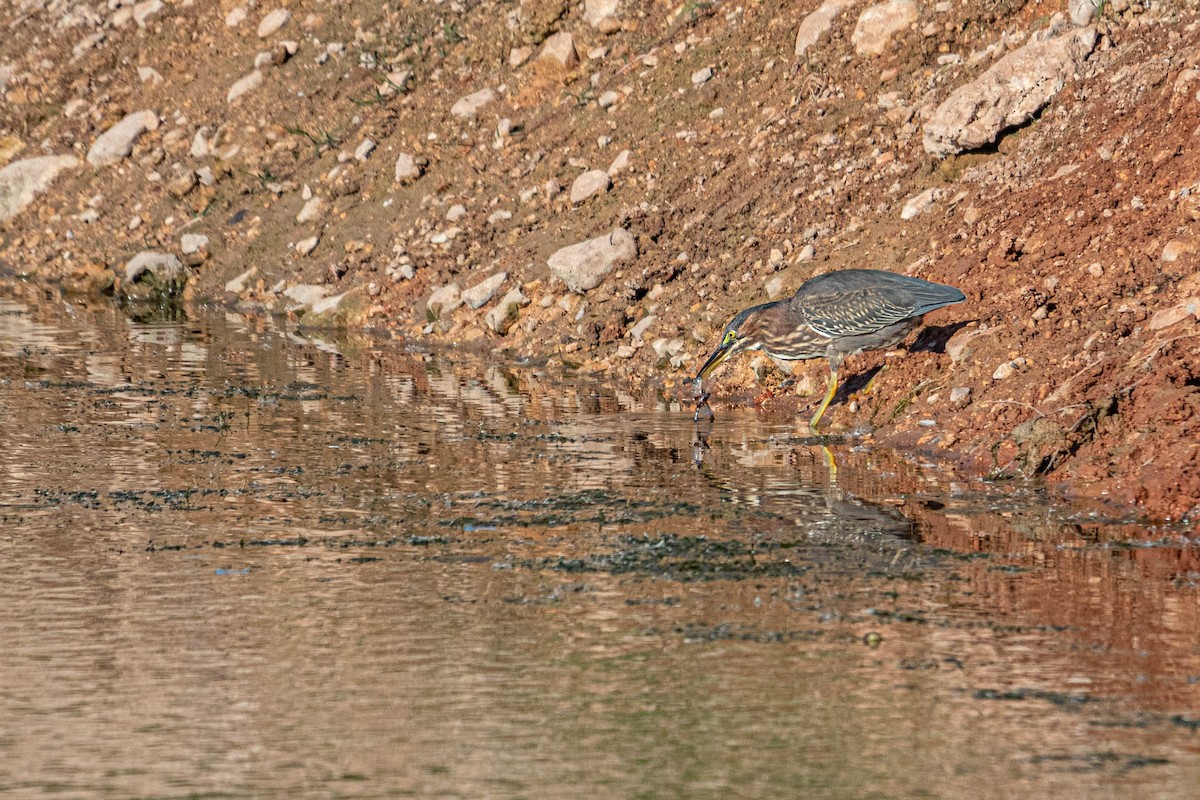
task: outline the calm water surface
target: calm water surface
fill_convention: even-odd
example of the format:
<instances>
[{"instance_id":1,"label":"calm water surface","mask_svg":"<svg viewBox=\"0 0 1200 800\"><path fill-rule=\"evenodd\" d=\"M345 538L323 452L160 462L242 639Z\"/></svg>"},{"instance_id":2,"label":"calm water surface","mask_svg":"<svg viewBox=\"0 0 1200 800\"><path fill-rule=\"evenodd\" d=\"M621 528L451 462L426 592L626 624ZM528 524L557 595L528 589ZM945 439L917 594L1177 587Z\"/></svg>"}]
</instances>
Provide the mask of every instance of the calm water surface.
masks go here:
<instances>
[{"instance_id":1,"label":"calm water surface","mask_svg":"<svg viewBox=\"0 0 1200 800\"><path fill-rule=\"evenodd\" d=\"M687 410L523 366L407 350L397 342L306 340L281 323L207 312L176 323L135 322L119 309L29 303L0 297L0 797L839 798L1195 798L1200 784L1200 554L1189 531L1105 524L1085 512L1056 506L1031 487L994 488L955 481L915 457L837 446L839 472L832 482L822 455L783 424L746 412L722 413L711 431L697 431Z\"/></svg>"}]
</instances>

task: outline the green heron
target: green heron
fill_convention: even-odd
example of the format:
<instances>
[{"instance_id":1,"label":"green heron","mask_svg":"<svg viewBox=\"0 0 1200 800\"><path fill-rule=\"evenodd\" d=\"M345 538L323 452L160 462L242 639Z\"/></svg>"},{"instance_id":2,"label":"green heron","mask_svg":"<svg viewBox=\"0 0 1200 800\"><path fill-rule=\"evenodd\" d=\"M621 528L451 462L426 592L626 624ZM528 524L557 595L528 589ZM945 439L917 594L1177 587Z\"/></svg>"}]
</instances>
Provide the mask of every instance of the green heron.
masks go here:
<instances>
[{"instance_id":1,"label":"green heron","mask_svg":"<svg viewBox=\"0 0 1200 800\"><path fill-rule=\"evenodd\" d=\"M961 302L966 298L957 288L884 271L861 269L851 269L819 275L805 282L791 298L751 307L738 313L725 329L721 342L694 378L700 404L704 404L699 382L727 359L743 351L760 350L777 359L791 361L828 358L831 375L827 392L808 425L815 435L818 422L835 395L838 385L838 372L845 356L895 345L920 324L924 314L939 308Z\"/></svg>"}]
</instances>

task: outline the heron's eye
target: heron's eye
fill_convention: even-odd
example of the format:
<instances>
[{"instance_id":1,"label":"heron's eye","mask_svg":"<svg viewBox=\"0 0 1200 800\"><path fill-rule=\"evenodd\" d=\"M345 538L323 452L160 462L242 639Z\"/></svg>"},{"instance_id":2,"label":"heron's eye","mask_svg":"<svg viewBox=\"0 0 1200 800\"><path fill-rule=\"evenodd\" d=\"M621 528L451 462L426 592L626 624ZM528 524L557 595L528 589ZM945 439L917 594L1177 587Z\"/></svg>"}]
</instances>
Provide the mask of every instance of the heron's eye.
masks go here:
<instances>
[{"instance_id":1,"label":"heron's eye","mask_svg":"<svg viewBox=\"0 0 1200 800\"><path fill-rule=\"evenodd\" d=\"M734 331L730 331L726 333L726 334L722 343L722 346L728 346L734 343L737 339L737 335Z\"/></svg>"}]
</instances>

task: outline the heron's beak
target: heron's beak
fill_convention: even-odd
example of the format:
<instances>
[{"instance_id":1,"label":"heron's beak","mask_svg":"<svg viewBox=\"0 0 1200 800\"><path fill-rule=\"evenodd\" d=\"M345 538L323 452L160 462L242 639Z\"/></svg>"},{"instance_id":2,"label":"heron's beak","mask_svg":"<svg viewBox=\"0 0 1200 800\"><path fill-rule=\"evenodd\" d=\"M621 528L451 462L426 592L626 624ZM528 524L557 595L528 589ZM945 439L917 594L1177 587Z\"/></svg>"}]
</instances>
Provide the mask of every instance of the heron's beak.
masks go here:
<instances>
[{"instance_id":1,"label":"heron's beak","mask_svg":"<svg viewBox=\"0 0 1200 800\"><path fill-rule=\"evenodd\" d=\"M704 378L733 354L735 342L731 342L728 344L723 344L716 349L710 356L695 376L696 381Z\"/></svg>"}]
</instances>

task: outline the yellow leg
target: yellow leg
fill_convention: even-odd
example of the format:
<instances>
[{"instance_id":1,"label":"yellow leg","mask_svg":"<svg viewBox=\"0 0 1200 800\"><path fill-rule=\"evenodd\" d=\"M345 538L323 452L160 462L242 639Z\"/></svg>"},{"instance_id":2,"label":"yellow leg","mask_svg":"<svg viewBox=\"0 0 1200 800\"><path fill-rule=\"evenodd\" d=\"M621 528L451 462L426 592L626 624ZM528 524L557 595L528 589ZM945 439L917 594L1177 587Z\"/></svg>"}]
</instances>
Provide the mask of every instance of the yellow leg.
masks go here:
<instances>
[{"instance_id":1,"label":"yellow leg","mask_svg":"<svg viewBox=\"0 0 1200 800\"><path fill-rule=\"evenodd\" d=\"M831 487L836 481L838 470L834 454L827 446L821 446L827 467Z\"/></svg>"},{"instance_id":2,"label":"yellow leg","mask_svg":"<svg viewBox=\"0 0 1200 800\"><path fill-rule=\"evenodd\" d=\"M838 366L835 359L831 359L830 364L831 371L827 393L810 421L809 425L810 431L814 434L818 434L818 423L823 414L835 396L838 385Z\"/></svg>"},{"instance_id":3,"label":"yellow leg","mask_svg":"<svg viewBox=\"0 0 1200 800\"><path fill-rule=\"evenodd\" d=\"M870 394L874 386L877 379L881 376L888 366L887 364L883 364L870 379L862 391L862 394Z\"/></svg>"}]
</instances>

